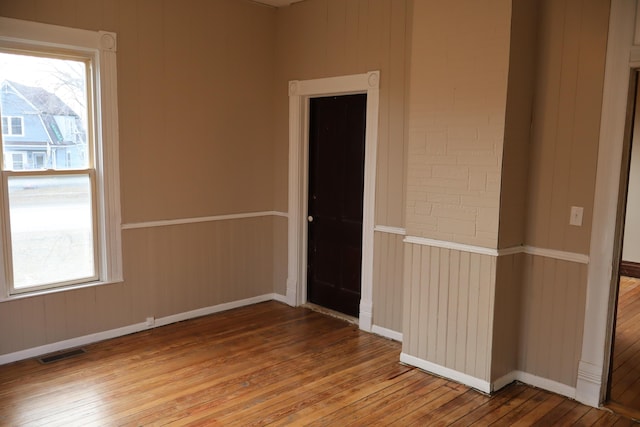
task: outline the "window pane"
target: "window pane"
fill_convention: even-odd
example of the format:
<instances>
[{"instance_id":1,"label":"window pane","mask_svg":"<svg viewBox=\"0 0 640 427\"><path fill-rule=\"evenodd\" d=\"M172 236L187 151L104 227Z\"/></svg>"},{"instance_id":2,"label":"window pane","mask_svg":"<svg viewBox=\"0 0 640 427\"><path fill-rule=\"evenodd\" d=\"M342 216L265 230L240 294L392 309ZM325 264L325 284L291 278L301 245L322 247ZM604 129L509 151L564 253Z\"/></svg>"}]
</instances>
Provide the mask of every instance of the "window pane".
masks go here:
<instances>
[{"instance_id":1,"label":"window pane","mask_svg":"<svg viewBox=\"0 0 640 427\"><path fill-rule=\"evenodd\" d=\"M33 151L47 151L44 168L61 170L70 169L88 169L87 120L87 65L84 61L55 58L51 58L0 52L0 108L3 118L3 151L5 160L12 152L27 152L29 160ZM29 162L24 165L24 170L42 169ZM5 169L11 169L6 160L4 164Z\"/></svg>"},{"instance_id":2,"label":"window pane","mask_svg":"<svg viewBox=\"0 0 640 427\"><path fill-rule=\"evenodd\" d=\"M18 117L15 117L11 118L11 134L16 135L21 135L22 133L22 119Z\"/></svg>"},{"instance_id":3,"label":"window pane","mask_svg":"<svg viewBox=\"0 0 640 427\"><path fill-rule=\"evenodd\" d=\"M90 175L75 175L73 176L54 176L8 177L8 183L14 287L18 289L55 283L68 282L95 277L91 183Z\"/></svg>"}]
</instances>

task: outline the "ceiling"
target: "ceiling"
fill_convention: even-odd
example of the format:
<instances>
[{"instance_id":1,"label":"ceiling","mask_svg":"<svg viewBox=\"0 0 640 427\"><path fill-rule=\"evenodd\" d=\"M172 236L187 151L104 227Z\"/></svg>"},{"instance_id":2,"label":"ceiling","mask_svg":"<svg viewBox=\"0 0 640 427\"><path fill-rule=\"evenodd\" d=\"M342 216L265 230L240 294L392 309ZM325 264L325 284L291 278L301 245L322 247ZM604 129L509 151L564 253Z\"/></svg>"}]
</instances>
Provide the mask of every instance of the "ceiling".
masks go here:
<instances>
[{"instance_id":1,"label":"ceiling","mask_svg":"<svg viewBox=\"0 0 640 427\"><path fill-rule=\"evenodd\" d=\"M269 5L275 7L282 7L289 6L290 4L298 2L303 0L253 0L253 1L267 5Z\"/></svg>"}]
</instances>

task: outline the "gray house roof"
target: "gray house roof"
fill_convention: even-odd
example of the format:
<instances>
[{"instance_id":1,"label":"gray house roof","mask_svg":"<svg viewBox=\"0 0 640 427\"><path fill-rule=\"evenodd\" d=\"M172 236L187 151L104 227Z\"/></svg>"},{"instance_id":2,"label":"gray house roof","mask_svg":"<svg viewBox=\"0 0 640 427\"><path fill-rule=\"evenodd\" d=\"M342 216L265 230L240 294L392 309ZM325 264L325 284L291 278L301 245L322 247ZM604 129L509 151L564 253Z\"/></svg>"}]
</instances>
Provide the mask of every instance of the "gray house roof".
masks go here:
<instances>
[{"instance_id":1,"label":"gray house roof","mask_svg":"<svg viewBox=\"0 0 640 427\"><path fill-rule=\"evenodd\" d=\"M54 115L77 116L77 114L65 103L56 95L41 88L28 86L10 81L4 81L12 86L29 102L41 113Z\"/></svg>"},{"instance_id":2,"label":"gray house roof","mask_svg":"<svg viewBox=\"0 0 640 427\"><path fill-rule=\"evenodd\" d=\"M66 116L75 118L79 124L80 118L69 106L56 95L41 88L28 86L11 81L5 80L0 85L0 101L2 116L19 116L24 118L24 135L20 136L8 135L4 137L5 144L28 144L49 143L57 145L75 144L75 141L66 141L54 117L59 116Z\"/></svg>"}]
</instances>

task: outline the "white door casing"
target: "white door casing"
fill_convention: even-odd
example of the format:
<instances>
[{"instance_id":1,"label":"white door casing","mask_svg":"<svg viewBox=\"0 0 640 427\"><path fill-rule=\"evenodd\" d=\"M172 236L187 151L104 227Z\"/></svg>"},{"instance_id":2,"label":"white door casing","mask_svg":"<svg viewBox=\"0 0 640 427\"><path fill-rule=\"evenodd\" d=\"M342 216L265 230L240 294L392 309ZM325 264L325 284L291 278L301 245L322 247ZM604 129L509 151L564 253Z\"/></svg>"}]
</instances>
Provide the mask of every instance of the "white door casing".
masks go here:
<instances>
[{"instance_id":1,"label":"white door casing","mask_svg":"<svg viewBox=\"0 0 640 427\"><path fill-rule=\"evenodd\" d=\"M288 192L288 272L286 298L289 305L295 306L306 303L306 272L307 238L306 220L307 215L309 98L360 93L367 93L363 209L362 266L361 295L359 314L359 328L371 332L372 322L374 218L377 151L380 71L372 71L367 73L309 80L294 80L289 82L289 169Z\"/></svg>"},{"instance_id":2,"label":"white door casing","mask_svg":"<svg viewBox=\"0 0 640 427\"><path fill-rule=\"evenodd\" d=\"M616 238L618 200L620 196L620 179L629 88L629 77L632 70L640 67L640 46L633 46L640 44L637 29L636 0L612 0L610 14L602 107L593 219L591 234L590 260L588 271L583 343L576 387L576 399L581 402L596 407L602 403L606 393L613 327L614 299L617 278L613 278L615 258L614 252L620 243Z\"/></svg>"}]
</instances>

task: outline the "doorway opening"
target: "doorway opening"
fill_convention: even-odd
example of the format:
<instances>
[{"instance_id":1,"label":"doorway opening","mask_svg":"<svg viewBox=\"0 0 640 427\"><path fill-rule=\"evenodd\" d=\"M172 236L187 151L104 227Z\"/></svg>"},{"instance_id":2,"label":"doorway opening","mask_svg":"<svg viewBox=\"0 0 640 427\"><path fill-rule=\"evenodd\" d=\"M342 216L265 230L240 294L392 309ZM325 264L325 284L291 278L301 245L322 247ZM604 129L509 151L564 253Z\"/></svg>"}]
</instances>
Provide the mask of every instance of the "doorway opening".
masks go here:
<instances>
[{"instance_id":1,"label":"doorway opening","mask_svg":"<svg viewBox=\"0 0 640 427\"><path fill-rule=\"evenodd\" d=\"M623 154L618 221L618 238L619 248L615 255L619 265L617 279L615 314L613 321L612 345L609 368L609 378L607 390L607 405L615 411L640 420L640 107L640 88L638 84L638 72L634 71L632 75L629 94L629 113L627 117L627 128Z\"/></svg>"},{"instance_id":2,"label":"doorway opening","mask_svg":"<svg viewBox=\"0 0 640 427\"><path fill-rule=\"evenodd\" d=\"M307 253L307 301L358 318L361 293L362 232L366 117L366 94L310 98L309 119L307 229L308 242Z\"/></svg>"},{"instance_id":3,"label":"doorway opening","mask_svg":"<svg viewBox=\"0 0 640 427\"><path fill-rule=\"evenodd\" d=\"M380 71L372 71L362 74L289 82L289 164L288 257L287 302L291 305L296 306L308 303L307 286L307 259L309 215L308 211L309 153L309 115L311 99L326 97L339 97L346 95L362 94L366 96L365 144L364 155L364 178L362 195L361 260L360 298L357 311L358 324L361 330L371 331L372 325L374 219L379 92Z\"/></svg>"}]
</instances>

